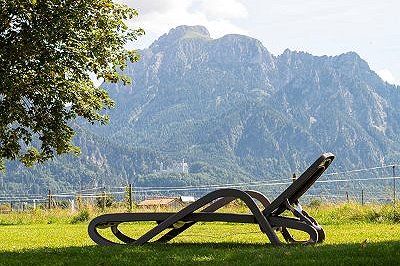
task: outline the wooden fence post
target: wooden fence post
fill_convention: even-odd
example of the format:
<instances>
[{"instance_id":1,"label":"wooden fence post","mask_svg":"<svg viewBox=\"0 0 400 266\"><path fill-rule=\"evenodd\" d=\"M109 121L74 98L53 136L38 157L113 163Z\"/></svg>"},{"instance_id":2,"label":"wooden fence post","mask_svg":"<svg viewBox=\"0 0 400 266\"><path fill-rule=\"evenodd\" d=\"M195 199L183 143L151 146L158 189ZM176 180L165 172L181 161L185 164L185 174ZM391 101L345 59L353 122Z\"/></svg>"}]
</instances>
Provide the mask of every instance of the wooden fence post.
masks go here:
<instances>
[{"instance_id":1,"label":"wooden fence post","mask_svg":"<svg viewBox=\"0 0 400 266\"><path fill-rule=\"evenodd\" d=\"M132 198L132 184L130 184L128 185L128 189L129 205L129 211L132 212L133 205Z\"/></svg>"},{"instance_id":2,"label":"wooden fence post","mask_svg":"<svg viewBox=\"0 0 400 266\"><path fill-rule=\"evenodd\" d=\"M48 209L50 210L52 206L51 200L52 201L51 191L49 188L48 193Z\"/></svg>"},{"instance_id":3,"label":"wooden fence post","mask_svg":"<svg viewBox=\"0 0 400 266\"><path fill-rule=\"evenodd\" d=\"M102 196L102 211L104 211L106 206L106 194L104 190L103 189Z\"/></svg>"},{"instance_id":4,"label":"wooden fence post","mask_svg":"<svg viewBox=\"0 0 400 266\"><path fill-rule=\"evenodd\" d=\"M393 176L393 203L395 207L396 201L396 182L395 169L395 165L392 166Z\"/></svg>"},{"instance_id":5,"label":"wooden fence post","mask_svg":"<svg viewBox=\"0 0 400 266\"><path fill-rule=\"evenodd\" d=\"M361 204L364 205L364 191L362 188L361 193Z\"/></svg>"}]
</instances>

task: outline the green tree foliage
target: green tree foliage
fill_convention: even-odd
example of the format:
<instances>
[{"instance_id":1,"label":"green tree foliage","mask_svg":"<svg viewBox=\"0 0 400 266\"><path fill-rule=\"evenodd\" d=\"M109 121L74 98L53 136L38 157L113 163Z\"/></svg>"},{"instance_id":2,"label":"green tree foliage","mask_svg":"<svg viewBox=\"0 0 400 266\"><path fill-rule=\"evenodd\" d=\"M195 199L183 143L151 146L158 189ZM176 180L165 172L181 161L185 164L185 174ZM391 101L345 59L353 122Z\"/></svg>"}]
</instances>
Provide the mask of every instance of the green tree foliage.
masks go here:
<instances>
[{"instance_id":1,"label":"green tree foliage","mask_svg":"<svg viewBox=\"0 0 400 266\"><path fill-rule=\"evenodd\" d=\"M105 124L109 118L102 111L113 106L113 102L105 90L95 87L90 78L91 73L111 83L121 82L125 84L129 82L128 78L120 73L124 68L128 59L134 63L140 58L136 52L125 49L127 42L135 40L145 32L141 29L128 29L126 21L137 16L137 11L125 5L118 4L111 0L0 0L0 168L4 169L4 160L19 160L27 166L53 158L55 154L70 153L78 153L80 149L71 143L75 131L71 127L71 121L79 117L84 118L91 123L98 122Z\"/></svg>"}]
</instances>

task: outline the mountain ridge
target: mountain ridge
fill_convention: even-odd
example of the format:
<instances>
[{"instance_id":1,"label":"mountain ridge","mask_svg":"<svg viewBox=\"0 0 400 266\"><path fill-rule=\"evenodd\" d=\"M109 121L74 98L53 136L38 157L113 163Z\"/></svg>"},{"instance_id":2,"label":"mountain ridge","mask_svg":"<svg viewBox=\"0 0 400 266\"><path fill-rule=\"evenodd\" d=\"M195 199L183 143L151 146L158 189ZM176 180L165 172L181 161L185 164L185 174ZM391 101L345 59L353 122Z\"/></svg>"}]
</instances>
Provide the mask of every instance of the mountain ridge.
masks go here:
<instances>
[{"instance_id":1,"label":"mountain ridge","mask_svg":"<svg viewBox=\"0 0 400 266\"><path fill-rule=\"evenodd\" d=\"M366 166L370 163L394 163L399 161L400 149L400 120L397 110L400 110L400 88L384 82L378 76L358 54L350 52L335 56L314 56L310 53L287 50L277 56L273 55L257 40L247 36L230 34L217 39L212 39L207 29L201 26L180 26L163 35L146 49L139 51L142 57L138 64L129 64L124 73L134 78L133 86L125 87L120 84L105 85L106 89L115 100L117 107L108 111L111 119L110 125L89 127L83 123L75 142L83 144L83 156L73 160L81 169L75 171L74 178L68 179L64 165L74 168L64 157L58 158L52 163L36 167L38 176L44 173L54 186L60 179L64 185L58 185L58 189L76 187L77 180L89 172L86 183L101 183L107 185L120 185L127 182L145 185L209 184L267 179L276 176L290 176L295 172L301 171L322 152L329 151L338 155L332 169L352 169ZM14 166L2 179L13 180L14 188L0 188L0 190L18 190L33 173ZM160 164L170 165L184 158L189 164L189 175L164 174L157 170Z\"/></svg>"}]
</instances>

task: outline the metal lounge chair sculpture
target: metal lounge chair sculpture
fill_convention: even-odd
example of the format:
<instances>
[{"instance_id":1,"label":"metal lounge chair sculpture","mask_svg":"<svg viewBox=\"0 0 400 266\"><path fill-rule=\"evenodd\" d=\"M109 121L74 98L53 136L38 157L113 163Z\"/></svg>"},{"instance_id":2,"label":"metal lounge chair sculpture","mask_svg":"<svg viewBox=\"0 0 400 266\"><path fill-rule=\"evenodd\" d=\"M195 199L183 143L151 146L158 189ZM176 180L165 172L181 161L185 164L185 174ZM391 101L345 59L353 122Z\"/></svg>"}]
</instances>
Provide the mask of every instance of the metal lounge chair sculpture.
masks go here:
<instances>
[{"instance_id":1,"label":"metal lounge chair sculpture","mask_svg":"<svg viewBox=\"0 0 400 266\"><path fill-rule=\"evenodd\" d=\"M118 213L101 215L93 219L88 226L88 232L91 239L99 245L113 245L118 243L110 240L99 234L98 229L111 228L112 233L122 242L128 244L144 244L160 235L156 242L167 242L186 230L197 222L230 222L259 224L261 232L265 233L273 245L283 245L275 232L280 232L287 243L313 244L322 242L325 238L324 230L306 211L302 210L299 199L314 183L322 174L332 162L334 155L330 153L324 153L296 180L271 203L264 195L256 191L244 191L236 189L220 189L209 193L176 213ZM137 221L156 221L157 225L135 240L123 232L117 227L122 223ZM218 213L214 212L236 199L242 200L250 210L252 214ZM295 240L287 229L303 231L309 235L309 239L302 241ZM294 217L283 216L284 211L290 211ZM260 210L255 200L259 201L264 209Z\"/></svg>"}]
</instances>

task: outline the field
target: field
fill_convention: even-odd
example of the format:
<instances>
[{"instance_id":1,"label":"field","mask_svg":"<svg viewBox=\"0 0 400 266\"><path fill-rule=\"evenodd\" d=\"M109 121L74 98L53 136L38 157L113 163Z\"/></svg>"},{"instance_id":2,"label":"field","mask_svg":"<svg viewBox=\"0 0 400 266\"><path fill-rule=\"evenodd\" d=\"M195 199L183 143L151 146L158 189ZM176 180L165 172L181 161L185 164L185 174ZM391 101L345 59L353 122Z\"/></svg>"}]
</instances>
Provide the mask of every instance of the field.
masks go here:
<instances>
[{"instance_id":1,"label":"field","mask_svg":"<svg viewBox=\"0 0 400 266\"><path fill-rule=\"evenodd\" d=\"M314 207L310 210L322 223L327 235L325 243L312 246L298 246L272 247L256 225L221 223L203 223L196 225L170 244L149 244L142 246L124 246L104 247L96 246L87 235L87 221L80 221L79 217L85 217L82 213L72 214L63 211L4 214L0 215L0 265L264 265L268 264L277 265L361 265L398 265L400 260L400 224L397 220L398 214L389 206L362 206L345 204L340 206L324 206ZM125 231L133 235L139 235L153 225L147 223L133 223L125 226ZM96 215L90 212L90 216Z\"/></svg>"}]
</instances>

